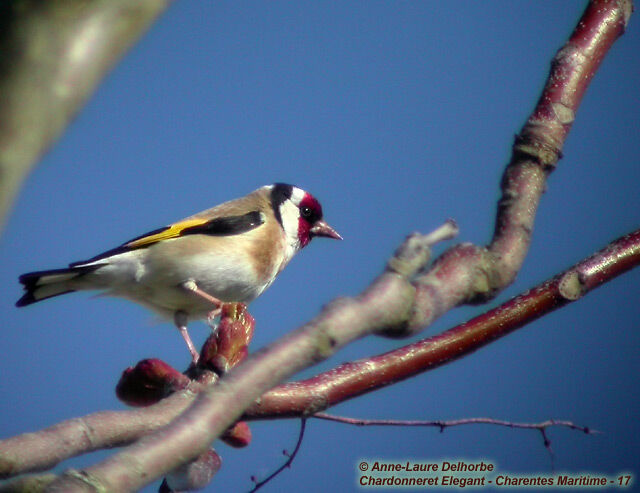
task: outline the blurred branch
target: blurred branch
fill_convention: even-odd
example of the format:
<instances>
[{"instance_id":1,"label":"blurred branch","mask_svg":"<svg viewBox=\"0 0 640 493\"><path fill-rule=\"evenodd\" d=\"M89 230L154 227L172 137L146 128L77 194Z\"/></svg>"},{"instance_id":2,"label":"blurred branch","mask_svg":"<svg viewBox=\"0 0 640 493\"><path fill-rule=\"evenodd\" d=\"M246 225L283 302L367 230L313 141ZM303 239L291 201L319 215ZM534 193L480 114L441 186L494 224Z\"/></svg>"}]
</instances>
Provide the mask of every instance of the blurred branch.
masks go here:
<instances>
[{"instance_id":1,"label":"blurred branch","mask_svg":"<svg viewBox=\"0 0 640 493\"><path fill-rule=\"evenodd\" d=\"M303 416L315 413L364 393L370 392L440 366L465 356L487 344L516 330L535 320L580 298L603 283L607 282L640 264L640 229L614 241L598 252L559 275L506 302L500 306L440 334L371 358L345 363L331 370L302 381L287 383L270 390L245 411L243 419L258 419Z\"/></svg>"},{"instance_id":2,"label":"blurred branch","mask_svg":"<svg viewBox=\"0 0 640 493\"><path fill-rule=\"evenodd\" d=\"M0 493L38 493L44 491L47 486L54 481L58 477L52 473L36 475L28 475L20 477L10 481L0 483Z\"/></svg>"},{"instance_id":3,"label":"blurred branch","mask_svg":"<svg viewBox=\"0 0 640 493\"><path fill-rule=\"evenodd\" d=\"M0 228L3 224L14 198L25 176L67 126L89 97L103 77L167 6L170 0L13 0L0 3L0 123Z\"/></svg>"},{"instance_id":4,"label":"blurred branch","mask_svg":"<svg viewBox=\"0 0 640 493\"><path fill-rule=\"evenodd\" d=\"M223 376L215 385L206 385L189 408L170 424L104 461L81 471L69 470L52 485L54 491L127 491L137 489L205 452L215 438L219 436L249 408L244 417L293 416L291 408L268 407L278 398L267 394L255 405L255 400L273 386L302 369L325 359L353 340L374 333L401 338L423 329L448 310L463 303L480 303L492 298L514 280L528 250L536 211L549 174L555 167L583 94L605 55L624 30L632 9L631 1L592 0L568 42L555 57L547 83L536 107L514 143L512 158L504 174L494 236L488 247L460 244L445 252L432 266L428 265L430 245L448 235L455 229L452 224L427 236L415 235L408 239L389 262L384 272L358 297L334 301L309 323L267 348L255 354ZM380 365L368 369L357 362L334 373L352 387L345 395L351 397L447 362L468 353L553 309L577 299L604 281L638 264L640 233L636 232L617 241L612 247L533 291L486 315L422 342L423 346L409 345L388 359L390 353L377 357ZM295 410L302 415L312 414L326 406L326 401L312 397ZM11 475L19 466L14 454L23 452L14 448L9 456L1 455L0 463ZM362 379L365 371L380 371L377 378L369 378L363 386L354 386L353 379ZM189 399L188 390L166 399L164 403ZM383 376L390 363L405 372ZM289 384L288 393L281 402L291 406L293 384ZM324 380L329 395L339 382ZM10 441L22 439L18 437L0 443L1 452ZM345 399L338 394L333 394L333 403ZM94 436L88 435L90 446L95 447Z\"/></svg>"},{"instance_id":5,"label":"blurred branch","mask_svg":"<svg viewBox=\"0 0 640 493\"><path fill-rule=\"evenodd\" d=\"M501 306L441 334L378 356L344 364L306 380L283 384L267 392L246 411L243 418L251 420L314 416L321 417L316 413L344 401L450 362L577 299L591 290L640 264L640 229L613 242L599 252L577 264L566 272L507 302ZM48 469L68 458L100 449L130 444L168 424L192 404L197 394L207 388L202 384L192 380L188 386L151 406L133 410L100 412L69 420L35 433L28 433L0 441L0 478ZM183 384L176 383L176 390Z\"/></svg>"},{"instance_id":6,"label":"blurred branch","mask_svg":"<svg viewBox=\"0 0 640 493\"><path fill-rule=\"evenodd\" d=\"M408 279L430 258L430 245L450 237L458 231L453 223L449 222L427 235L411 235L396 253L383 273L357 298L336 300L322 310L321 314L309 323L266 348L250 355L243 363L231 369L213 386L209 386L197 396L195 402L169 425L149 435L107 460L81 471L69 470L51 486L59 491L83 491L97 487L110 491L133 491L204 452L207 447L240 417L244 409L264 392L289 376L313 363L324 360L351 341L383 328L400 327L409 315L414 291Z\"/></svg>"},{"instance_id":7,"label":"blurred branch","mask_svg":"<svg viewBox=\"0 0 640 493\"><path fill-rule=\"evenodd\" d=\"M168 424L193 403L198 391L192 387L197 385L194 381L191 387L176 393L152 406L144 408L120 411L105 411L67 420L37 432L23 434L0 441L0 479L30 472L46 470L71 457L106 448L111 448L131 444L143 436L155 431Z\"/></svg>"},{"instance_id":8,"label":"blurred branch","mask_svg":"<svg viewBox=\"0 0 640 493\"><path fill-rule=\"evenodd\" d=\"M450 309L462 303L485 301L513 281L528 249L535 213L549 173L554 168L584 92L605 55L618 37L623 33L632 10L631 1L591 0L566 45L556 55L542 95L533 113L516 139L512 159L504 174L494 237L488 249L464 243L448 251L428 270L426 262L419 268L425 272L414 277L414 267L420 264L398 256L361 296L333 301L315 319L263 350L255 353L220 379L219 383L200 394L192 406L169 425L105 460L81 471L68 471L54 484L66 491L88 491L97 487L115 491L138 489L201 453L237 419L252 402L273 386L299 371L329 357L346 344L372 332L399 337L416 332ZM579 295L583 288L582 283L574 276L567 280L572 295ZM460 343L468 347L469 340L462 336ZM419 248L414 248L412 254L419 258Z\"/></svg>"}]
</instances>

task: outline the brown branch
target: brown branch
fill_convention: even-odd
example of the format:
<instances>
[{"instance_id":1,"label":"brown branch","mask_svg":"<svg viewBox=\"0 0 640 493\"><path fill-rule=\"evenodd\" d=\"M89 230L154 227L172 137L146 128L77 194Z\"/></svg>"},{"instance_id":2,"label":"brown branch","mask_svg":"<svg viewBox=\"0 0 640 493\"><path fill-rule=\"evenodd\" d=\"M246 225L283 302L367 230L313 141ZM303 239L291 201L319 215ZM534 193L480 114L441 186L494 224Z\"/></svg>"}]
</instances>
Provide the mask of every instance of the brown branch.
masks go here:
<instances>
[{"instance_id":1,"label":"brown branch","mask_svg":"<svg viewBox=\"0 0 640 493\"><path fill-rule=\"evenodd\" d=\"M222 464L222 460L215 450L210 449L193 461L185 463L175 470L166 475L159 489L159 493L174 493L201 490L207 486L218 471Z\"/></svg>"},{"instance_id":2,"label":"brown branch","mask_svg":"<svg viewBox=\"0 0 640 493\"><path fill-rule=\"evenodd\" d=\"M593 0L589 5L571 38L555 59L549 80L536 109L516 140L512 159L505 173L494 238L488 249L464 243L448 251L427 271L423 253L430 244L417 236L407 250L398 252L383 274L361 295L352 299L339 300L326 307L318 317L282 340L257 353L223 377L218 384L201 393L194 404L169 426L105 461L81 472L69 471L54 485L61 491L87 491L97 487L116 491L136 489L202 453L257 397L277 383L303 368L326 359L347 343L372 332L396 337L416 332L453 307L462 303L486 301L512 281L528 250L535 212L548 174L556 163L584 90L613 42L623 31L631 11L631 1ZM503 335L514 327L495 327L488 323L492 330L475 334L482 336L480 345L474 343L469 328L465 325L432 339L432 366L443 363ZM574 272L563 277L558 287L564 304L589 290L597 274L581 277L586 272ZM537 298L540 313L553 296ZM424 272L414 277L416 266ZM512 308L517 311L528 304L521 300L522 306Z\"/></svg>"},{"instance_id":3,"label":"brown branch","mask_svg":"<svg viewBox=\"0 0 640 493\"><path fill-rule=\"evenodd\" d=\"M551 64L551 71L536 107L515 140L511 160L502 178L502 196L499 202L493 239L487 249L468 244L456 245L438 259L435 266L416 280L417 290L413 316L407 328L408 333L415 333L452 308L461 304L485 302L514 281L528 251L536 212L541 196L545 189L547 176L555 168L584 92L611 46L624 31L632 11L632 2L623 0L591 0L567 43L559 50Z\"/></svg>"},{"instance_id":4,"label":"brown branch","mask_svg":"<svg viewBox=\"0 0 640 493\"><path fill-rule=\"evenodd\" d=\"M178 392L150 407L120 411L104 411L64 421L34 433L26 433L0 441L0 479L30 472L46 470L71 457L101 449L127 445L134 442L141 437L166 425L191 405L196 395L197 386L194 382L186 391Z\"/></svg>"},{"instance_id":5,"label":"brown branch","mask_svg":"<svg viewBox=\"0 0 640 493\"><path fill-rule=\"evenodd\" d=\"M57 476L52 473L46 473L48 474L22 476L13 480L0 483L0 493L36 493L44 491L49 484L56 480Z\"/></svg>"},{"instance_id":6,"label":"brown branch","mask_svg":"<svg viewBox=\"0 0 640 493\"><path fill-rule=\"evenodd\" d=\"M73 470L67 471L52 487L64 491L85 491L98 487L110 491L126 491L138 489L157 477L204 452L211 442L225 431L255 399L278 382L315 362L322 361L353 340L381 329L401 325L408 316L414 291L409 279L430 256L429 245L450 237L458 231L452 223L447 223L428 235L412 235L398 251L386 269L363 294L356 298L337 300L326 307L318 317L269 347L251 355L245 362L233 368L214 385L201 392L192 406L169 425L152 435L143 438L125 450L98 464L80 472Z\"/></svg>"},{"instance_id":7,"label":"brown branch","mask_svg":"<svg viewBox=\"0 0 640 493\"><path fill-rule=\"evenodd\" d=\"M597 287L640 264L640 229L613 242L600 251L559 275L497 307L463 324L437 335L377 356L343 364L333 369L302 381L287 383L272 389L246 410L243 419L260 419L313 414L344 401L432 369L464 356L497 339L504 336L552 311L578 299Z\"/></svg>"},{"instance_id":8,"label":"brown branch","mask_svg":"<svg viewBox=\"0 0 640 493\"><path fill-rule=\"evenodd\" d=\"M567 280L584 278L589 291L640 264L640 230L618 240L559 276L485 314L435 337L357 362L344 364L306 380L283 384L267 392L245 412L243 419L258 420L307 416L342 402L454 360L443 357L443 350L448 350L455 356L462 329L467 328L466 338L469 343L478 335L491 336L493 330L504 336L507 332L503 324L522 326L559 307L573 300L571 285ZM100 449L127 445L168 424L191 404L203 386L192 381L189 387L168 397L153 406L133 410L100 412L65 421L38 432L25 434L0 441L0 478L47 469L68 458ZM477 339L478 347L468 346L469 352L485 344L487 340ZM560 284L565 279L562 290L566 295L560 294ZM530 300L525 304L520 304L519 299Z\"/></svg>"},{"instance_id":9,"label":"brown branch","mask_svg":"<svg viewBox=\"0 0 640 493\"><path fill-rule=\"evenodd\" d=\"M95 89L103 77L167 6L171 0L111 0L107 2L99 0L60 0L53 2L37 0L15 0L0 3L0 130L0 227L24 177L47 149L59 136Z\"/></svg>"}]
</instances>

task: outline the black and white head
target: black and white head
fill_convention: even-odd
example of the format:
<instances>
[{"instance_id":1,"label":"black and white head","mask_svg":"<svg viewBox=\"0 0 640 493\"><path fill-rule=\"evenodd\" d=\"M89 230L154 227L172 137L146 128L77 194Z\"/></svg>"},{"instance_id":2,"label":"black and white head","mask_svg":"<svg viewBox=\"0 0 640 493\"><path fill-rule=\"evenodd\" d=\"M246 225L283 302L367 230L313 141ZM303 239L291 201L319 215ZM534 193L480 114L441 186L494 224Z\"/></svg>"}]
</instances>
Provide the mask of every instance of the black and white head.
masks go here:
<instances>
[{"instance_id":1,"label":"black and white head","mask_svg":"<svg viewBox=\"0 0 640 493\"><path fill-rule=\"evenodd\" d=\"M336 239L343 239L336 231L323 220L322 208L318 200L308 192L292 185L279 183L270 186L271 202L276 219L284 231L287 238L287 243L292 250L291 254L307 245L315 237L326 237Z\"/></svg>"}]
</instances>

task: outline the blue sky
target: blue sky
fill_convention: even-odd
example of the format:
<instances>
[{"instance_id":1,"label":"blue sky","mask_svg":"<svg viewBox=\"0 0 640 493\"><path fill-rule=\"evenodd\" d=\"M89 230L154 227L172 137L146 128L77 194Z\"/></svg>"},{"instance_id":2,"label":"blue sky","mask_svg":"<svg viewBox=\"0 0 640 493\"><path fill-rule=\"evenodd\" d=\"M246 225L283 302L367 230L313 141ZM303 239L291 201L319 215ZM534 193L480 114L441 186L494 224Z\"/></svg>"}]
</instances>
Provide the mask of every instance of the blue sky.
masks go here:
<instances>
[{"instance_id":1,"label":"blue sky","mask_svg":"<svg viewBox=\"0 0 640 493\"><path fill-rule=\"evenodd\" d=\"M461 225L460 241L487 243L492 233L500 177L509 156L511 143L537 100L553 55L569 36L586 1L491 2L210 2L176 2L111 74L65 134L26 181L0 242L0 295L5 321L1 334L0 437L30 431L94 411L123 408L113 393L121 371L144 357L159 357L182 369L190 358L176 330L130 302L76 293L20 310L12 306L21 293L16 277L23 272L61 266L90 257L145 232L275 181L292 182L312 192L322 201L327 219L345 238L343 242L316 240L290 264L271 288L250 306L257 323L253 349L263 346L311 318L332 297L357 294L370 282L405 235L415 230L427 232L451 216ZM604 473L637 472L640 437L638 385L640 271L636 270L593 292L585 298L457 362L330 410L334 413L364 418L441 419L484 416L519 421L566 418L605 432L594 437L559 429L550 431L558 471ZM488 306L494 306L556 274L640 224L638 113L640 26L636 12L625 35L613 48L586 94L557 170L552 174L538 214L531 251L516 282ZM550 473L550 461L538 434L483 426L449 429L443 435L432 429L367 429L311 421L298 459L266 490L356 491L357 465L362 458L410 460L485 459L505 473ZM224 491L247 491L251 475L266 476L282 462L281 450L294 448L298 421L252 423L254 442L243 451L216 445L225 462L213 485ZM308 376L346 361L390 350L403 342L372 338L351 345L325 364L303 373ZM464 307L449 313L425 332L432 335L484 311L486 307ZM190 329L197 344L204 340L207 329L201 324ZM79 467L105 456L100 453L65 464Z\"/></svg>"}]
</instances>

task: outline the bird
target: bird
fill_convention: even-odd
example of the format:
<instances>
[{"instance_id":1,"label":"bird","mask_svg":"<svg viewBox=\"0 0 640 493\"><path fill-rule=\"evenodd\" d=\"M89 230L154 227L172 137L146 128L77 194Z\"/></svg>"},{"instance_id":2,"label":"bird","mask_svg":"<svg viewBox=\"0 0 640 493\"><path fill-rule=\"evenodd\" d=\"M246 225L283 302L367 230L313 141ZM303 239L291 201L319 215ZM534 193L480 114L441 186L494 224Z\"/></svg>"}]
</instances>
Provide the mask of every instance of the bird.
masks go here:
<instances>
[{"instance_id":1,"label":"bird","mask_svg":"<svg viewBox=\"0 0 640 493\"><path fill-rule=\"evenodd\" d=\"M106 295L124 298L144 306L164 318L172 319L186 343L195 365L200 357L186 328L189 321L203 319L213 320L221 311L222 304L228 302L250 303L269 287L291 259L315 237L343 239L324 219L321 204L313 195L294 185L276 183L264 186L244 196L221 204L133 239L87 260L72 263L66 268L29 272L18 277L25 292L15 305L21 307L75 291L96 290Z\"/></svg>"}]
</instances>

